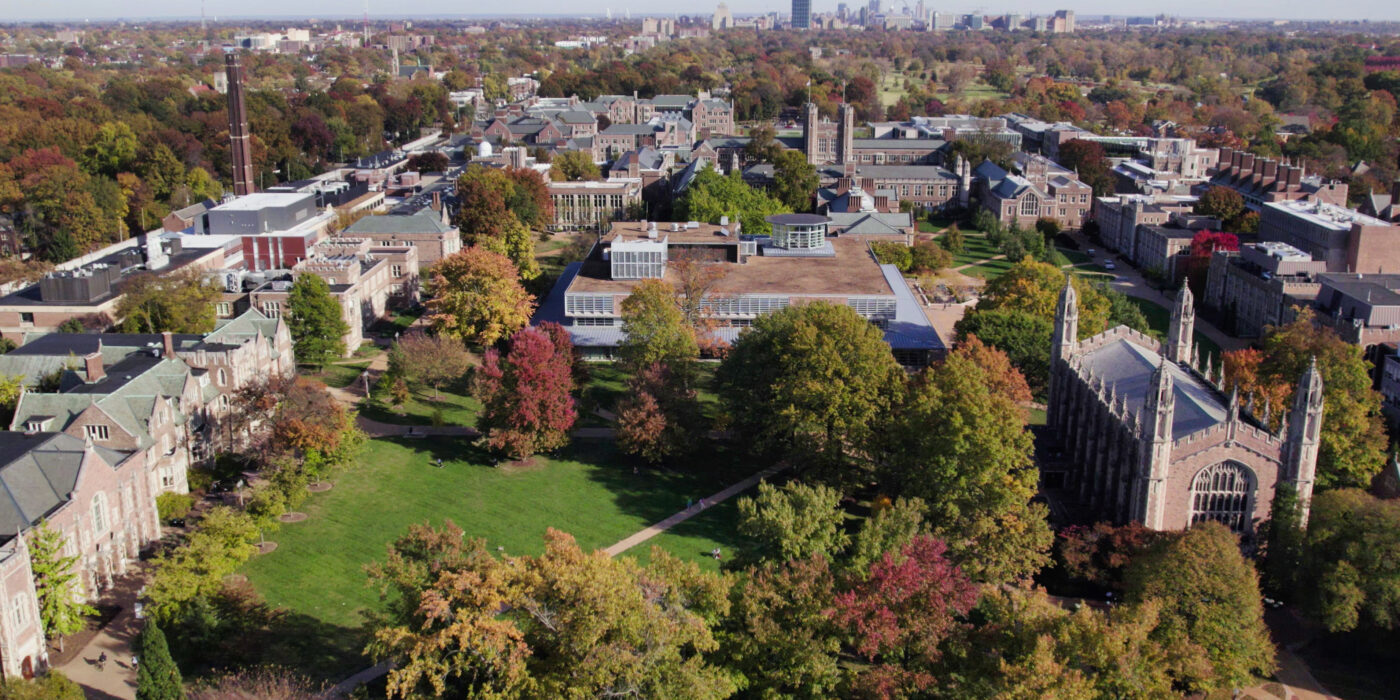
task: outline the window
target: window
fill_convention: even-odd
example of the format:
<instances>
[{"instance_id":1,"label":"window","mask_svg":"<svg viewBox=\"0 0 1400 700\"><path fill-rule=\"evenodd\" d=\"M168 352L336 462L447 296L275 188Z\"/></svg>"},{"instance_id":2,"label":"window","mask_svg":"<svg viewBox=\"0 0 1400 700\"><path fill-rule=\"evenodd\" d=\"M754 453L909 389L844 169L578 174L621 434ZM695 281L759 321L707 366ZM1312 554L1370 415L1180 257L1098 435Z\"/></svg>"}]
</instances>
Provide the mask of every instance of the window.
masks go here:
<instances>
[{"instance_id":1,"label":"window","mask_svg":"<svg viewBox=\"0 0 1400 700\"><path fill-rule=\"evenodd\" d=\"M1244 466L1234 462L1223 462L1204 469L1193 478L1191 489L1191 524L1207 521L1216 521L1225 525L1235 532L1244 532L1250 524L1254 486L1252 473Z\"/></svg>"},{"instance_id":2,"label":"window","mask_svg":"<svg viewBox=\"0 0 1400 700\"><path fill-rule=\"evenodd\" d=\"M888 319L894 317L896 301L892 298L880 297L852 297L847 299L847 305L862 316L868 319Z\"/></svg>"},{"instance_id":3,"label":"window","mask_svg":"<svg viewBox=\"0 0 1400 700\"><path fill-rule=\"evenodd\" d=\"M582 317L574 319L574 326L588 326L607 327L614 326L616 319L609 317L600 318L596 317Z\"/></svg>"},{"instance_id":4,"label":"window","mask_svg":"<svg viewBox=\"0 0 1400 700\"><path fill-rule=\"evenodd\" d=\"M12 599L11 604L11 617L14 628L20 628L24 626L27 620L27 607L24 595L20 595Z\"/></svg>"},{"instance_id":5,"label":"window","mask_svg":"<svg viewBox=\"0 0 1400 700\"><path fill-rule=\"evenodd\" d=\"M391 275L394 277L401 277L403 274L403 269L401 265L391 265Z\"/></svg>"},{"instance_id":6,"label":"window","mask_svg":"<svg viewBox=\"0 0 1400 700\"><path fill-rule=\"evenodd\" d=\"M261 303L263 314L269 318L279 318L281 314L280 309L280 301L264 301Z\"/></svg>"},{"instance_id":7,"label":"window","mask_svg":"<svg viewBox=\"0 0 1400 700\"><path fill-rule=\"evenodd\" d=\"M229 302L218 302L216 305L216 315L220 317L226 317L232 315L232 304Z\"/></svg>"},{"instance_id":8,"label":"window","mask_svg":"<svg viewBox=\"0 0 1400 700\"><path fill-rule=\"evenodd\" d=\"M86 437L96 441L105 441L109 439L109 430L107 425L86 425L84 428Z\"/></svg>"},{"instance_id":9,"label":"window","mask_svg":"<svg viewBox=\"0 0 1400 700\"><path fill-rule=\"evenodd\" d=\"M1034 216L1038 214L1039 210L1039 203L1037 199L1034 195L1027 194L1021 201L1021 215Z\"/></svg>"},{"instance_id":10,"label":"window","mask_svg":"<svg viewBox=\"0 0 1400 700\"><path fill-rule=\"evenodd\" d=\"M109 522L108 517L105 493L99 492L92 498L91 515L93 524L94 534L101 535L107 531Z\"/></svg>"},{"instance_id":11,"label":"window","mask_svg":"<svg viewBox=\"0 0 1400 700\"><path fill-rule=\"evenodd\" d=\"M218 384L222 386L227 384L227 371L223 368L219 368L217 374L218 380Z\"/></svg>"},{"instance_id":12,"label":"window","mask_svg":"<svg viewBox=\"0 0 1400 700\"><path fill-rule=\"evenodd\" d=\"M21 324L33 325L34 321L34 314L30 312L21 312L20 317Z\"/></svg>"},{"instance_id":13,"label":"window","mask_svg":"<svg viewBox=\"0 0 1400 700\"><path fill-rule=\"evenodd\" d=\"M588 314L593 315L613 315L613 297L609 295L591 295L571 294L566 296L565 302L566 308L566 315Z\"/></svg>"}]
</instances>

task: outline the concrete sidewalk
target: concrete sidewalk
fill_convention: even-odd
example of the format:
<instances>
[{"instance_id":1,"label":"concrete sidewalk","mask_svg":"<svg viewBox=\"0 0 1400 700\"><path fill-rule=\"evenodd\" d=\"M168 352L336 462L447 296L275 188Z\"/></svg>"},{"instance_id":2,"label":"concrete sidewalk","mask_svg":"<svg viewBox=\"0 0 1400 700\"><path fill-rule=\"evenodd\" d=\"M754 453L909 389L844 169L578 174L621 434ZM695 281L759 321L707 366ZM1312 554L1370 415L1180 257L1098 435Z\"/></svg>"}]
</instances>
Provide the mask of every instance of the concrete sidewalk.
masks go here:
<instances>
[{"instance_id":1,"label":"concrete sidewalk","mask_svg":"<svg viewBox=\"0 0 1400 700\"><path fill-rule=\"evenodd\" d=\"M768 468L728 487L704 499L687 509L672 515L608 547L604 551L611 556L615 556L654 537L704 511L709 507L722 502L786 468L782 466Z\"/></svg>"},{"instance_id":2,"label":"concrete sidewalk","mask_svg":"<svg viewBox=\"0 0 1400 700\"><path fill-rule=\"evenodd\" d=\"M136 696L136 671L130 664L135 644L143 623L134 616L133 607L139 590L145 583L145 574L139 570L114 581L114 588L103 597L102 604L114 604L121 607L121 611L72 659L58 669L82 687L88 700L130 699ZM107 657L105 667L99 670L97 660L104 652Z\"/></svg>"}]
</instances>

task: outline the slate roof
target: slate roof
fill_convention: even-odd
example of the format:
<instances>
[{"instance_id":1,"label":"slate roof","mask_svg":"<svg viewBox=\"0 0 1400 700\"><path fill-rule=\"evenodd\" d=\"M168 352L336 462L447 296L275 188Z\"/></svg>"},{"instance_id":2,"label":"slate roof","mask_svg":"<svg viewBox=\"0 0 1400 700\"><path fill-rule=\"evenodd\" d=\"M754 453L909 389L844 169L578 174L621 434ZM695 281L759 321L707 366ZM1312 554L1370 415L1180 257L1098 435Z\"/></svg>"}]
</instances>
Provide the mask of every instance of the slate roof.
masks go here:
<instances>
[{"instance_id":1,"label":"slate roof","mask_svg":"<svg viewBox=\"0 0 1400 700\"><path fill-rule=\"evenodd\" d=\"M401 234L424 233L441 234L451 231L452 227L443 223L438 212L429 209L425 209L410 215L380 215L362 217L343 232L349 236L357 233L376 234Z\"/></svg>"},{"instance_id":2,"label":"slate roof","mask_svg":"<svg viewBox=\"0 0 1400 700\"><path fill-rule=\"evenodd\" d=\"M84 441L59 433L40 433L0 432L0 541L7 542L37 523L67 501L76 487L84 452ZM114 465L125 459L123 453L107 450L102 456Z\"/></svg>"},{"instance_id":3,"label":"slate roof","mask_svg":"<svg viewBox=\"0 0 1400 700\"><path fill-rule=\"evenodd\" d=\"M584 125L596 123L596 119L593 114L585 111L570 110L558 113L555 118L559 121L566 124Z\"/></svg>"},{"instance_id":4,"label":"slate roof","mask_svg":"<svg viewBox=\"0 0 1400 700\"><path fill-rule=\"evenodd\" d=\"M883 139L867 138L852 139L852 147L858 149L903 150L928 151L938 150L947 144L944 139L899 139L887 138Z\"/></svg>"},{"instance_id":5,"label":"slate roof","mask_svg":"<svg viewBox=\"0 0 1400 700\"><path fill-rule=\"evenodd\" d=\"M1157 350L1139 345L1127 337L1118 337L1101 346L1077 356L1082 363L1081 376L1092 375L1103 379L1106 391L1112 391L1120 397L1124 397L1131 412L1142 410L1152 389L1152 377L1154 370L1165 361ZM1226 421L1229 409L1217 391L1203 383L1192 373L1173 363L1165 363L1173 384L1174 404L1172 438L1177 439Z\"/></svg>"},{"instance_id":6,"label":"slate roof","mask_svg":"<svg viewBox=\"0 0 1400 700\"><path fill-rule=\"evenodd\" d=\"M688 95L657 95L651 101L654 107L658 108L673 109L685 109L691 102L693 98Z\"/></svg>"},{"instance_id":7,"label":"slate roof","mask_svg":"<svg viewBox=\"0 0 1400 700\"><path fill-rule=\"evenodd\" d=\"M650 124L612 124L598 134L611 136L618 135L649 135L655 132L656 129Z\"/></svg>"}]
</instances>

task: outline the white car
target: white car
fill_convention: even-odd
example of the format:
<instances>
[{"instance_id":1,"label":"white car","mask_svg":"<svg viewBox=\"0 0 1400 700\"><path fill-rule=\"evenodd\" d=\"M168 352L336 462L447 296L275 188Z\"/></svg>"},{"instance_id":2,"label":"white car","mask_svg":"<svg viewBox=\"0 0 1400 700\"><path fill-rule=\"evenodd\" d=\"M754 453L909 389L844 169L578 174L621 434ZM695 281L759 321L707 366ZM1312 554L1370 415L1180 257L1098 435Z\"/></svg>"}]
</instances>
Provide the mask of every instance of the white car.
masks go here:
<instances>
[{"instance_id":1,"label":"white car","mask_svg":"<svg viewBox=\"0 0 1400 700\"><path fill-rule=\"evenodd\" d=\"M136 602L133 609L135 618L138 620L144 619L144 604L140 602Z\"/></svg>"},{"instance_id":2,"label":"white car","mask_svg":"<svg viewBox=\"0 0 1400 700\"><path fill-rule=\"evenodd\" d=\"M1091 256L1095 254L1096 254L1096 249L1091 248L1086 250L1086 253Z\"/></svg>"},{"instance_id":3,"label":"white car","mask_svg":"<svg viewBox=\"0 0 1400 700\"><path fill-rule=\"evenodd\" d=\"M1103 264L1104 269L1109 270L1116 270L1116 266L1114 262L1105 260Z\"/></svg>"}]
</instances>

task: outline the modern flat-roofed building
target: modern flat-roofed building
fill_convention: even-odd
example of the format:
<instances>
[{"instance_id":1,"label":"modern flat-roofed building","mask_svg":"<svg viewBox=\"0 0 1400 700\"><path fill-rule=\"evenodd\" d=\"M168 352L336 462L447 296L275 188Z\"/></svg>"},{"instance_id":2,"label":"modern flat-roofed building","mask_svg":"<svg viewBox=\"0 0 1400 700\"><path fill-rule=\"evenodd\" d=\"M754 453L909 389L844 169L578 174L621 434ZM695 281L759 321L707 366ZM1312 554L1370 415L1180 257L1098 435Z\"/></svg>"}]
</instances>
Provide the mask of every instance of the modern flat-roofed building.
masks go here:
<instances>
[{"instance_id":1,"label":"modern flat-roofed building","mask_svg":"<svg viewBox=\"0 0 1400 700\"><path fill-rule=\"evenodd\" d=\"M769 216L773 231L769 236L751 236L728 224L614 222L587 259L569 266L536 314L535 322L551 321L563 324L585 356L591 359L611 359L622 340L621 303L642 279L669 279L673 274L667 262L683 257L703 259L723 267L725 274L713 289L708 311L723 325L715 331L719 341L732 342L757 316L792 305L815 301L848 305L884 330L887 341L902 364L923 366L946 349L901 274L892 266L878 264L859 235L827 236L828 217L806 214Z\"/></svg>"},{"instance_id":2,"label":"modern flat-roofed building","mask_svg":"<svg viewBox=\"0 0 1400 700\"><path fill-rule=\"evenodd\" d=\"M1320 286L1315 303L1319 318L1331 324L1346 341L1362 346L1374 360L1375 348L1383 343L1400 342L1400 274L1329 273L1317 275Z\"/></svg>"},{"instance_id":3,"label":"modern flat-roofed building","mask_svg":"<svg viewBox=\"0 0 1400 700\"><path fill-rule=\"evenodd\" d=\"M599 230L611 222L626 218L629 209L642 201L643 180L639 177L633 178L628 177L597 181L547 182L547 188L554 206L555 215L550 229L556 231L583 230Z\"/></svg>"},{"instance_id":4,"label":"modern flat-roofed building","mask_svg":"<svg viewBox=\"0 0 1400 700\"><path fill-rule=\"evenodd\" d=\"M1106 247L1119 253L1130 260L1136 260L1139 227L1145 225L1162 225L1168 223L1174 214L1191 212L1195 198L1190 198L1143 195L1114 195L1106 197L1095 197L1093 205L1094 219L1098 222L1101 240Z\"/></svg>"},{"instance_id":5,"label":"modern flat-roofed building","mask_svg":"<svg viewBox=\"0 0 1400 700\"><path fill-rule=\"evenodd\" d=\"M811 26L811 19L810 0L792 0L792 27L795 29L809 29Z\"/></svg>"},{"instance_id":6,"label":"modern flat-roofed building","mask_svg":"<svg viewBox=\"0 0 1400 700\"><path fill-rule=\"evenodd\" d=\"M1282 242L1308 253L1314 259L1325 262L1329 272L1400 273L1400 226L1333 204L1316 200L1292 200L1268 203L1262 207L1258 235L1261 240Z\"/></svg>"}]
</instances>

